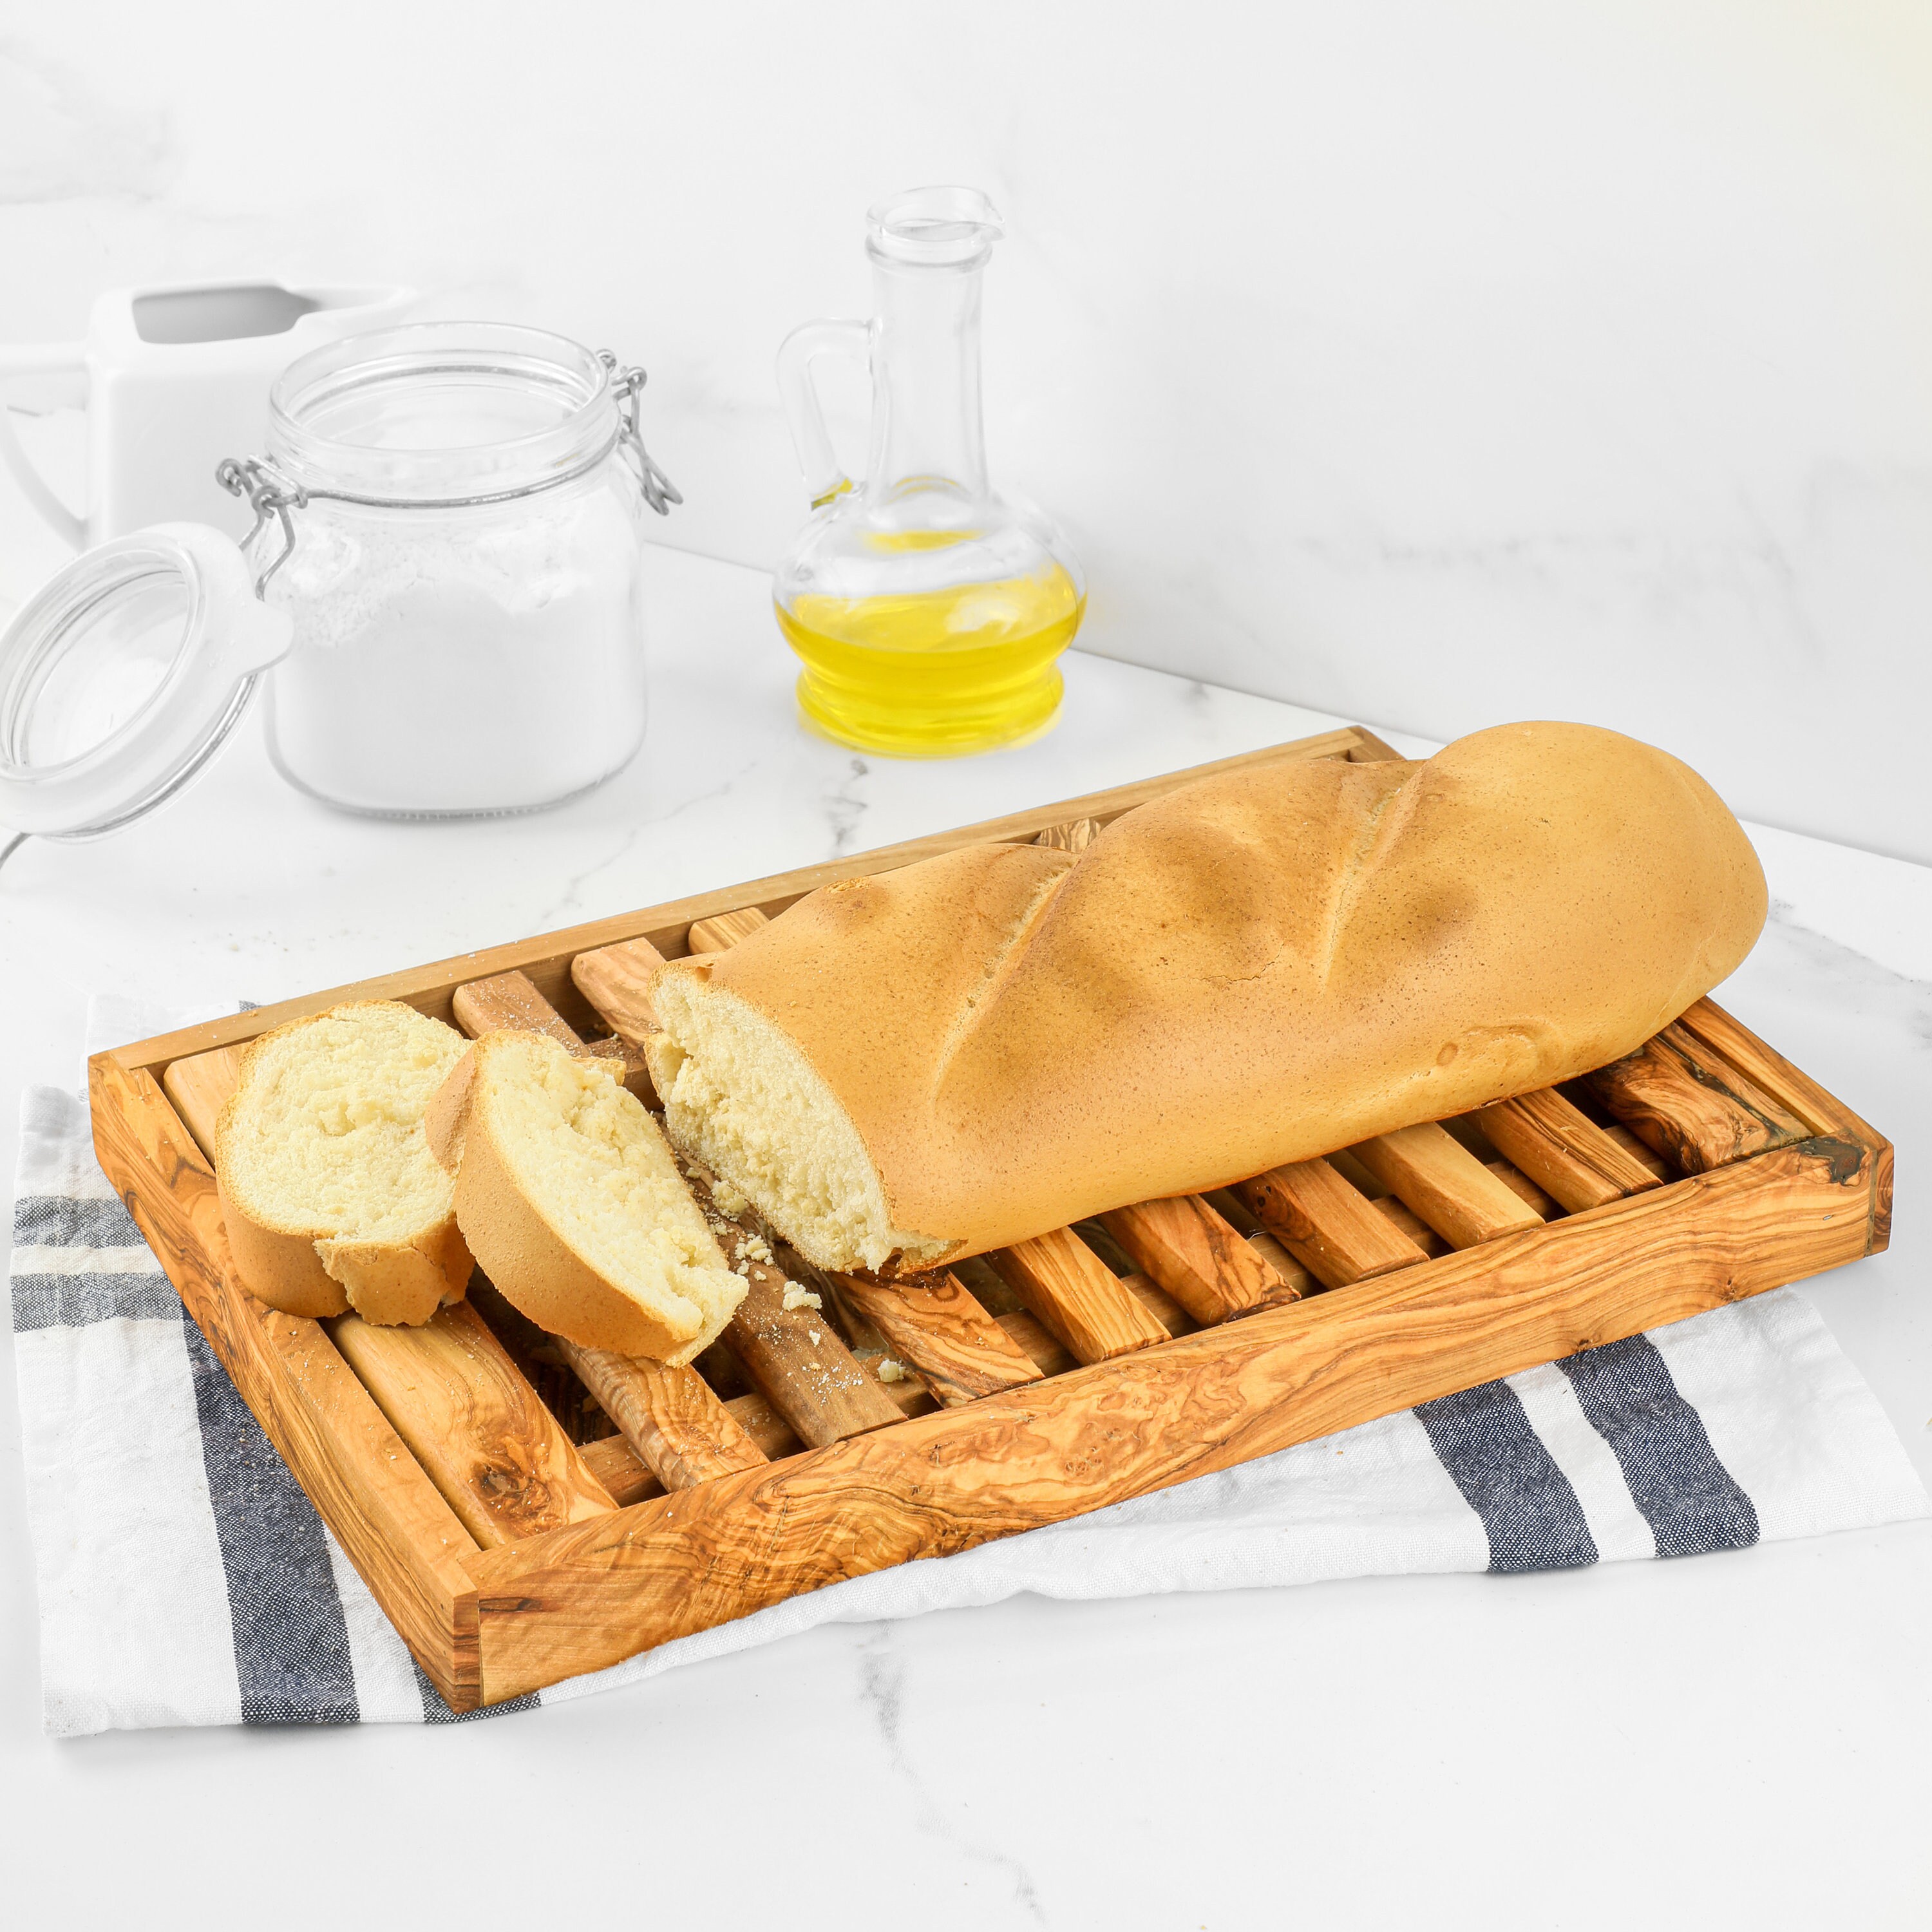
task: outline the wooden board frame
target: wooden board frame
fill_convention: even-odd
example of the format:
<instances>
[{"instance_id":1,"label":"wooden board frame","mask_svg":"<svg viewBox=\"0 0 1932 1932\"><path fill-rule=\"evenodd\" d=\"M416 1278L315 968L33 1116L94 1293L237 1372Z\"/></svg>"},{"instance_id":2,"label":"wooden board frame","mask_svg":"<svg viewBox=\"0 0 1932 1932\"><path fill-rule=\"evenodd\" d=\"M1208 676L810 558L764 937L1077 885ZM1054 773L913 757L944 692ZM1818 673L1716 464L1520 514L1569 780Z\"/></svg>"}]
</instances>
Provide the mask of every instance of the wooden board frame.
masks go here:
<instances>
[{"instance_id":1,"label":"wooden board frame","mask_svg":"<svg viewBox=\"0 0 1932 1932\"><path fill-rule=\"evenodd\" d=\"M398 998L447 1020L459 986L520 970L573 1028L605 1031L570 975L578 953L642 938L669 958L685 955L692 922L752 909L773 916L811 890L974 843L1061 838L1073 821L1098 824L1205 773L1276 758L1379 760L1395 755L1369 732L1350 728L258 1010L94 1056L88 1068L95 1144L104 1169L254 1412L443 1697L459 1712L506 1700L826 1584L1073 1516L1843 1264L1886 1245L1892 1206L1892 1149L1882 1136L1712 1003L1701 1001L1672 1031L1733 1081L1802 1124L1806 1137L1534 1226L904 1420L484 1550L397 1433L322 1324L270 1310L236 1280L208 1159L161 1084L170 1066L349 998Z\"/></svg>"}]
</instances>

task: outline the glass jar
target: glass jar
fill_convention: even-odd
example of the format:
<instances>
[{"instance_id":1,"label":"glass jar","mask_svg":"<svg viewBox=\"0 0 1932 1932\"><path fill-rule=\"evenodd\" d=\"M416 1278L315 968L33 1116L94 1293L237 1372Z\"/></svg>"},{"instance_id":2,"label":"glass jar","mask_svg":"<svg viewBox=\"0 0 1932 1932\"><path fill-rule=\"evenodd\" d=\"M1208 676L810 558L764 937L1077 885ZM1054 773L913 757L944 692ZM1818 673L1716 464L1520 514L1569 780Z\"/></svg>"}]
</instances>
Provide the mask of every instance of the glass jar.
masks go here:
<instances>
[{"instance_id":1,"label":"glass jar","mask_svg":"<svg viewBox=\"0 0 1932 1932\"><path fill-rule=\"evenodd\" d=\"M334 806L392 818L464 816L528 812L586 791L619 772L639 749L646 722L641 581L642 508L680 500L644 451L635 417L641 375L556 334L506 325L432 322L354 338L300 358L272 391L268 460L225 464L224 481L254 500L258 520L245 548L266 602L292 620L293 647L268 679L266 734L272 761L291 784Z\"/></svg>"}]
</instances>

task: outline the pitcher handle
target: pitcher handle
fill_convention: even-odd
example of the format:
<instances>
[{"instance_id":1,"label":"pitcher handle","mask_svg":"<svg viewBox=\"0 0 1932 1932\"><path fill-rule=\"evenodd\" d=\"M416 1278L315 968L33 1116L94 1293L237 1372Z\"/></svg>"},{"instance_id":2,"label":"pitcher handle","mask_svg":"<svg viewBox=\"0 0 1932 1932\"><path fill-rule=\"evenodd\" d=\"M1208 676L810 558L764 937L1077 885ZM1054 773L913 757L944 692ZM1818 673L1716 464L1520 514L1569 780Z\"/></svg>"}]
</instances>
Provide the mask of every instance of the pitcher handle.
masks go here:
<instances>
[{"instance_id":1,"label":"pitcher handle","mask_svg":"<svg viewBox=\"0 0 1932 1932\"><path fill-rule=\"evenodd\" d=\"M803 324L787 337L778 349L777 377L782 402L814 509L850 488L850 480L841 469L826 429L821 406L811 373L812 362L821 353L844 353L870 363L872 339L872 324L862 321L824 320Z\"/></svg>"},{"instance_id":2,"label":"pitcher handle","mask_svg":"<svg viewBox=\"0 0 1932 1932\"><path fill-rule=\"evenodd\" d=\"M50 524L77 550L86 547L85 517L74 512L58 497L33 464L14 434L3 398L0 395L0 456L26 496ZM14 376L62 374L86 376L84 346L76 344L0 345L0 382ZM80 394L85 400L84 381Z\"/></svg>"}]
</instances>

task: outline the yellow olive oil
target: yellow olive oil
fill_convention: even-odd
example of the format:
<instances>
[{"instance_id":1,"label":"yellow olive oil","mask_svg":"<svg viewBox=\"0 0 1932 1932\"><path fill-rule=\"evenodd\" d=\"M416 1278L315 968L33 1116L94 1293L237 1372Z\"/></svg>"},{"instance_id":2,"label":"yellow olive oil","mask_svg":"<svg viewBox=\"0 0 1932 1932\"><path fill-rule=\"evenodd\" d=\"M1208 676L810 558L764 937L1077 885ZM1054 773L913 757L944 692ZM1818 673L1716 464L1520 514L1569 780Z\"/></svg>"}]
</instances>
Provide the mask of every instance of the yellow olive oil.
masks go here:
<instances>
[{"instance_id":1,"label":"yellow olive oil","mask_svg":"<svg viewBox=\"0 0 1932 1932\"><path fill-rule=\"evenodd\" d=\"M800 713L819 732L852 746L903 757L959 755L1022 742L1046 730L1058 710L1064 685L1056 662L1078 629L1085 600L1068 571L1055 562L1037 574L920 592L849 599L806 593L776 608L780 628L804 665L796 688Z\"/></svg>"}]
</instances>

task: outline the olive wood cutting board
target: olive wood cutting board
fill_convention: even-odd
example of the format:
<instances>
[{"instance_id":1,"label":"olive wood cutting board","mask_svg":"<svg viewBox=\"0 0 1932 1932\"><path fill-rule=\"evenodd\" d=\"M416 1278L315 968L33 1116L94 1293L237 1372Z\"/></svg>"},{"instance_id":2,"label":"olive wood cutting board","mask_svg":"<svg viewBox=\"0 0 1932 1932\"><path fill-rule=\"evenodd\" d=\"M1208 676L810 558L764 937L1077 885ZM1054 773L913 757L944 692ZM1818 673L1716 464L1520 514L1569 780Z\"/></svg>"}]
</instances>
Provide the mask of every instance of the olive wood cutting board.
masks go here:
<instances>
[{"instance_id":1,"label":"olive wood cutting board","mask_svg":"<svg viewBox=\"0 0 1932 1932\"><path fill-rule=\"evenodd\" d=\"M428 1674L457 1711L503 1700L833 1582L1070 1517L1838 1266L1886 1245L1893 1158L1883 1137L1708 999L1627 1058L1571 1083L1253 1176L1229 1190L1129 1206L910 1283L826 1275L728 1226L724 1244L751 1285L727 1335L691 1366L673 1370L544 1336L483 1282L420 1330L290 1317L254 1300L236 1278L207 1150L242 1046L268 1028L349 999L396 998L475 1035L515 1024L622 1061L632 1090L654 1100L638 1048L650 1029L648 973L658 959L728 947L816 887L977 842L1034 841L1076 852L1120 814L1207 772L1268 758L1374 760L1395 754L1353 728L314 995L97 1055L89 1064L94 1140L103 1167L248 1402Z\"/></svg>"}]
</instances>

